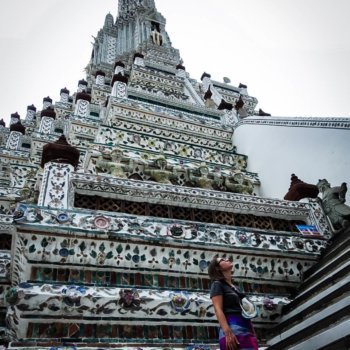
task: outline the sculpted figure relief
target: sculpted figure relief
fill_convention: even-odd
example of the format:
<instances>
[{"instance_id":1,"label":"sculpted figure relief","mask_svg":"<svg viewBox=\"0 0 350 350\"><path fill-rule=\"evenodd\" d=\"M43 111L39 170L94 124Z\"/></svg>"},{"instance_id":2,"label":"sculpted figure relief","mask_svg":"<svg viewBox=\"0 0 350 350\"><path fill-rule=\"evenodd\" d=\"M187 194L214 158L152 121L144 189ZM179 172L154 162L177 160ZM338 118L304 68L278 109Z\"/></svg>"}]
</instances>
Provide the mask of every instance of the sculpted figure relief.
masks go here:
<instances>
[{"instance_id":1,"label":"sculpted figure relief","mask_svg":"<svg viewBox=\"0 0 350 350\"><path fill-rule=\"evenodd\" d=\"M210 177L209 173L209 169L206 163L201 163L198 167L198 168L194 170L190 170L188 176L190 181L197 187L203 188L206 189L213 189L214 182L213 178Z\"/></svg>"},{"instance_id":2,"label":"sculpted figure relief","mask_svg":"<svg viewBox=\"0 0 350 350\"><path fill-rule=\"evenodd\" d=\"M342 183L341 186L331 187L330 183L325 179L323 179L318 182L317 186L322 194L322 202L323 208L325 212L336 230L350 226L350 207L345 204L345 198L347 190L346 183Z\"/></svg>"},{"instance_id":3,"label":"sculpted figure relief","mask_svg":"<svg viewBox=\"0 0 350 350\"><path fill-rule=\"evenodd\" d=\"M97 171L104 172L106 172L111 175L116 177L123 178L127 178L126 171L127 173L127 166L122 163L123 157L123 150L119 148L114 148L109 155L105 153L101 155L98 159L96 163L96 167Z\"/></svg>"},{"instance_id":4,"label":"sculpted figure relief","mask_svg":"<svg viewBox=\"0 0 350 350\"><path fill-rule=\"evenodd\" d=\"M230 175L226 177L225 178L224 184L227 190L231 192L251 195L253 192L254 188L252 182L248 179L246 177L243 173L239 172L236 172L232 171Z\"/></svg>"},{"instance_id":5,"label":"sculpted figure relief","mask_svg":"<svg viewBox=\"0 0 350 350\"><path fill-rule=\"evenodd\" d=\"M177 178L176 172L175 172L173 168L172 170L168 169L168 164L166 158L162 155L161 155L154 161L153 168L149 167L148 167L144 170L145 174L152 176L150 177L157 182L165 184L172 184L172 180L176 180Z\"/></svg>"}]
</instances>

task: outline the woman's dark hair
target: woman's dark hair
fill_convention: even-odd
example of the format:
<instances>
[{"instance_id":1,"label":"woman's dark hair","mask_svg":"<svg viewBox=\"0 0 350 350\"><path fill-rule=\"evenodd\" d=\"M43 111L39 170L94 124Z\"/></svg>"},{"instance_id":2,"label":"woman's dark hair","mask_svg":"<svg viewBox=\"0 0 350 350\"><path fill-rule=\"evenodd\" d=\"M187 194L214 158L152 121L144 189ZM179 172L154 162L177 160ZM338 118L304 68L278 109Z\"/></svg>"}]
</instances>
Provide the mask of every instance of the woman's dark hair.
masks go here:
<instances>
[{"instance_id":1,"label":"woman's dark hair","mask_svg":"<svg viewBox=\"0 0 350 350\"><path fill-rule=\"evenodd\" d=\"M218 255L215 255L211 261L208 266L208 274L211 280L223 280L224 278L224 276L221 270L220 269L218 262Z\"/></svg>"}]
</instances>

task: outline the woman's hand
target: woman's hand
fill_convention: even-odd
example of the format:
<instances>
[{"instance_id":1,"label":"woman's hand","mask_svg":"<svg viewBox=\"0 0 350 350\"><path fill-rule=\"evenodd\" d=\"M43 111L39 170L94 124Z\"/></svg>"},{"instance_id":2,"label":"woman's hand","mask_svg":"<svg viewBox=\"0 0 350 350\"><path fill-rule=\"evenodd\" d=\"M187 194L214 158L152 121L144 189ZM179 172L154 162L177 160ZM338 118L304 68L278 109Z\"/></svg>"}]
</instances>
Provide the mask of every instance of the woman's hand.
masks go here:
<instances>
[{"instance_id":1,"label":"woman's hand","mask_svg":"<svg viewBox=\"0 0 350 350\"><path fill-rule=\"evenodd\" d=\"M226 343L226 349L229 350L239 350L239 343L236 337L228 324L225 316L223 312L223 297L222 295L218 295L213 297L212 296L212 300L217 318L222 329L224 331Z\"/></svg>"},{"instance_id":2,"label":"woman's hand","mask_svg":"<svg viewBox=\"0 0 350 350\"><path fill-rule=\"evenodd\" d=\"M233 332L231 330L227 332L225 332L226 346L227 350L239 350L239 344L240 344L237 339Z\"/></svg>"}]
</instances>

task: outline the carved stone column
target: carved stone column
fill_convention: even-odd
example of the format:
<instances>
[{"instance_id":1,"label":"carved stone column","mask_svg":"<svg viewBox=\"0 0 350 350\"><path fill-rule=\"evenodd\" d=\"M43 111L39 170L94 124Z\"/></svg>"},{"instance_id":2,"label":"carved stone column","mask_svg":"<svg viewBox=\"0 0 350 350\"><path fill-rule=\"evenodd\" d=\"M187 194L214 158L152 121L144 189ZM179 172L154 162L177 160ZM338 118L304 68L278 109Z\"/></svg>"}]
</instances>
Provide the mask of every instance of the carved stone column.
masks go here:
<instances>
[{"instance_id":1,"label":"carved stone column","mask_svg":"<svg viewBox=\"0 0 350 350\"><path fill-rule=\"evenodd\" d=\"M88 84L84 79L80 80L79 79L78 86L78 92L82 92L87 90Z\"/></svg>"},{"instance_id":2,"label":"carved stone column","mask_svg":"<svg viewBox=\"0 0 350 350\"><path fill-rule=\"evenodd\" d=\"M44 110L52 106L52 102L53 102L51 98L48 96L44 98L43 99L43 105L42 110Z\"/></svg>"},{"instance_id":3,"label":"carved stone column","mask_svg":"<svg viewBox=\"0 0 350 350\"><path fill-rule=\"evenodd\" d=\"M96 70L95 79L95 84L100 85L105 85L105 75L106 75L103 71L99 70L97 72Z\"/></svg>"},{"instance_id":4,"label":"carved stone column","mask_svg":"<svg viewBox=\"0 0 350 350\"><path fill-rule=\"evenodd\" d=\"M144 59L144 55L139 53L136 53L134 56L134 62L132 62L136 65L144 67L145 65Z\"/></svg>"},{"instance_id":5,"label":"carved stone column","mask_svg":"<svg viewBox=\"0 0 350 350\"><path fill-rule=\"evenodd\" d=\"M127 85L128 79L124 76L120 74L116 74L113 76L112 83L112 90L111 95L115 97L122 98L127 98Z\"/></svg>"},{"instance_id":6,"label":"carved stone column","mask_svg":"<svg viewBox=\"0 0 350 350\"><path fill-rule=\"evenodd\" d=\"M64 103L68 103L69 101L69 93L70 93L68 89L66 88L64 88L60 90L60 102Z\"/></svg>"},{"instance_id":7,"label":"carved stone column","mask_svg":"<svg viewBox=\"0 0 350 350\"><path fill-rule=\"evenodd\" d=\"M176 67L176 75L177 77L186 78L186 69L183 65L179 64Z\"/></svg>"},{"instance_id":8,"label":"carved stone column","mask_svg":"<svg viewBox=\"0 0 350 350\"><path fill-rule=\"evenodd\" d=\"M6 149L11 150L16 150L19 148L21 141L23 135L25 135L25 127L22 125L20 120L18 120L18 122L14 124L10 125L10 134L8 140L7 139Z\"/></svg>"},{"instance_id":9,"label":"carved stone column","mask_svg":"<svg viewBox=\"0 0 350 350\"><path fill-rule=\"evenodd\" d=\"M33 104L27 107L27 111L25 120L28 122L32 122L35 118L36 108Z\"/></svg>"},{"instance_id":10,"label":"carved stone column","mask_svg":"<svg viewBox=\"0 0 350 350\"><path fill-rule=\"evenodd\" d=\"M206 92L208 91L211 85L211 75L207 73L203 73L201 79L202 83L203 91Z\"/></svg>"},{"instance_id":11,"label":"carved stone column","mask_svg":"<svg viewBox=\"0 0 350 350\"><path fill-rule=\"evenodd\" d=\"M68 144L66 138L62 135L56 142L47 144L43 147L43 151L41 165L44 169L43 179L42 180L38 202L38 205L58 209L67 209L73 207L74 198L74 194L71 188L70 179L71 174L78 165L80 153L77 149Z\"/></svg>"},{"instance_id":12,"label":"carved stone column","mask_svg":"<svg viewBox=\"0 0 350 350\"><path fill-rule=\"evenodd\" d=\"M90 109L91 95L88 94L84 92L79 92L76 94L75 103L75 110L74 114L78 116L84 117L88 117L90 113Z\"/></svg>"},{"instance_id":13,"label":"carved stone column","mask_svg":"<svg viewBox=\"0 0 350 350\"><path fill-rule=\"evenodd\" d=\"M114 66L114 74L119 74L124 75L125 65L123 62L119 61L117 61Z\"/></svg>"},{"instance_id":14,"label":"carved stone column","mask_svg":"<svg viewBox=\"0 0 350 350\"><path fill-rule=\"evenodd\" d=\"M16 112L17 113L12 113L10 119L10 125L18 123L19 120L20 122L20 115Z\"/></svg>"},{"instance_id":15,"label":"carved stone column","mask_svg":"<svg viewBox=\"0 0 350 350\"><path fill-rule=\"evenodd\" d=\"M42 111L41 114L41 119L40 123L39 132L40 132L44 134L49 134L51 133L52 125L56 117L56 114L53 108L52 107L48 107L48 108Z\"/></svg>"}]
</instances>

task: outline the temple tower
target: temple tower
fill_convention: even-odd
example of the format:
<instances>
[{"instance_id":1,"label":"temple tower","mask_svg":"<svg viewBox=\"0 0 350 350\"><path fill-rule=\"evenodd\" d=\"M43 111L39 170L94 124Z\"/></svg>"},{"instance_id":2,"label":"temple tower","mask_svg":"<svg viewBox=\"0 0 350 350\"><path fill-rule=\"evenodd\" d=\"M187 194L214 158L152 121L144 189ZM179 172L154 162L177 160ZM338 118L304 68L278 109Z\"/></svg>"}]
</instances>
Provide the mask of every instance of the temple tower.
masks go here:
<instances>
[{"instance_id":1,"label":"temple tower","mask_svg":"<svg viewBox=\"0 0 350 350\"><path fill-rule=\"evenodd\" d=\"M283 122L256 111L257 99L249 95L246 84L232 85L227 81L219 82L206 71L198 81L190 76L178 50L173 47L166 31L166 19L157 11L154 0L120 0L116 19L109 13L95 39L86 74L73 90L61 89L59 102L45 97L41 112L32 106L23 124L15 113L9 127L0 121L0 335L1 343L10 349L34 350L83 349L217 349L217 323L209 295L208 263L218 254L235 262L234 280L257 306L259 313L254 322L260 345L266 346L268 333L280 322L283 308L291 302L307 270L317 262L329 241L348 219L348 206L333 200L334 193L323 183L324 201L319 201L317 188L293 177L288 200L262 196L264 185L250 160L252 151L240 152L242 143L235 144L240 128ZM278 337L275 333L271 344L277 349L281 348ZM337 127L350 128L350 122L337 120ZM341 205L341 216L330 204ZM289 322L282 323L282 332L288 328ZM347 186L341 185L342 196ZM320 121L322 127L330 122Z\"/></svg>"}]
</instances>

